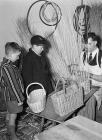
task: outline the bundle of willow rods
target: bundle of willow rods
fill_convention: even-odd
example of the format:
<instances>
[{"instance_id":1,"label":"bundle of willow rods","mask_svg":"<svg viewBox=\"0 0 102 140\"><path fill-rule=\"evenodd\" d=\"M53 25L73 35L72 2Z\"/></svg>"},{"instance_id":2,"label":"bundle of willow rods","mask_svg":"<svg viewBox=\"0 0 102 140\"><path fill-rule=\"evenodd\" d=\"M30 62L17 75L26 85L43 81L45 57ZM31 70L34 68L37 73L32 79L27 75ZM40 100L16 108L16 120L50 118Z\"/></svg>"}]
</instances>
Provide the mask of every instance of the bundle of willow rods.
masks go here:
<instances>
[{"instance_id":1,"label":"bundle of willow rods","mask_svg":"<svg viewBox=\"0 0 102 140\"><path fill-rule=\"evenodd\" d=\"M26 18L19 18L17 21L17 33L20 39L22 46L23 47L27 50L31 47L30 42L31 35L28 30L26 22Z\"/></svg>"}]
</instances>

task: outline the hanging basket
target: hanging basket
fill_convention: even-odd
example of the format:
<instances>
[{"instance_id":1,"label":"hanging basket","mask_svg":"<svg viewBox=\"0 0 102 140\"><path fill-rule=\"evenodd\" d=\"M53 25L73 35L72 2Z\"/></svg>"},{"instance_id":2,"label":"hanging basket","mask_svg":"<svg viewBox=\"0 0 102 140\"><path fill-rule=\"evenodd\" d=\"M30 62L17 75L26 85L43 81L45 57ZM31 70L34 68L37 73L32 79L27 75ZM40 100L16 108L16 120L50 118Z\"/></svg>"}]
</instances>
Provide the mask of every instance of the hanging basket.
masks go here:
<instances>
[{"instance_id":1,"label":"hanging basket","mask_svg":"<svg viewBox=\"0 0 102 140\"><path fill-rule=\"evenodd\" d=\"M27 101L27 103L31 110L35 113L39 113L43 111L45 107L46 99L46 92L42 84L38 83L32 83L28 85L26 89ZM33 85L40 85L41 89L38 89L31 91L29 95L28 96L28 92L29 88Z\"/></svg>"}]
</instances>

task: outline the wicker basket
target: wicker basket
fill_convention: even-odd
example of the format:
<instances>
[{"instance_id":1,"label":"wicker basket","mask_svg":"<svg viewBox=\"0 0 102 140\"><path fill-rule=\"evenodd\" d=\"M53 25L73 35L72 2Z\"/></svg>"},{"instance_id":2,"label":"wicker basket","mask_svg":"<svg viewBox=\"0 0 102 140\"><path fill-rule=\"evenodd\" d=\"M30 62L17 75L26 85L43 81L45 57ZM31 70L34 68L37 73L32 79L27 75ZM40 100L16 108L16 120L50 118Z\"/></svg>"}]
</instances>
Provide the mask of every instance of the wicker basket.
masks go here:
<instances>
[{"instance_id":1,"label":"wicker basket","mask_svg":"<svg viewBox=\"0 0 102 140\"><path fill-rule=\"evenodd\" d=\"M37 83L32 83L28 85L26 89L27 101L27 103L31 110L35 113L39 113L44 110L46 101L46 92L43 86L41 85L43 84ZM28 96L28 91L31 85L32 86L33 85L40 85L41 87L41 89L38 89L31 91L29 95Z\"/></svg>"},{"instance_id":2,"label":"wicker basket","mask_svg":"<svg viewBox=\"0 0 102 140\"><path fill-rule=\"evenodd\" d=\"M75 64L72 64L69 66L70 70L70 71L74 80L78 82L80 86L84 89L84 93L85 95L89 93L91 89L91 82L90 77L90 73L89 73L86 71L80 69L79 65Z\"/></svg>"},{"instance_id":3,"label":"wicker basket","mask_svg":"<svg viewBox=\"0 0 102 140\"><path fill-rule=\"evenodd\" d=\"M77 109L83 105L83 95L82 88L78 88L78 90L74 90L73 87L75 86L71 85L67 87L65 87L65 81L64 83L62 79L63 87L63 89L59 91L57 91L57 89L59 81L58 81L56 85L55 90L51 95L51 97L55 111L58 115L63 116L64 116L72 112Z\"/></svg>"}]
</instances>

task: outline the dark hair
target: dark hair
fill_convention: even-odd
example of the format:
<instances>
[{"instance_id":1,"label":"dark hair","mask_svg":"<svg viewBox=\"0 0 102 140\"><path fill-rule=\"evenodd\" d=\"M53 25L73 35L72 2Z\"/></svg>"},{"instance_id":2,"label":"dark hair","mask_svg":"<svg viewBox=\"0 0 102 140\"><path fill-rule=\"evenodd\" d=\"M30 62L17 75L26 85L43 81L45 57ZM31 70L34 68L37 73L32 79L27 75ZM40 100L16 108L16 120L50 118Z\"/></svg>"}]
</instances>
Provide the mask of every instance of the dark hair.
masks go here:
<instances>
[{"instance_id":1,"label":"dark hair","mask_svg":"<svg viewBox=\"0 0 102 140\"><path fill-rule=\"evenodd\" d=\"M13 52L20 51L21 51L21 47L15 42L7 42L5 45L5 53L7 56L12 49Z\"/></svg>"},{"instance_id":2,"label":"dark hair","mask_svg":"<svg viewBox=\"0 0 102 140\"><path fill-rule=\"evenodd\" d=\"M101 44L101 40L100 36L97 35L93 32L89 32L87 35L87 41L88 39L88 38L92 38L93 41L97 41L96 47L97 46L100 50Z\"/></svg>"},{"instance_id":3,"label":"dark hair","mask_svg":"<svg viewBox=\"0 0 102 140\"><path fill-rule=\"evenodd\" d=\"M95 33L94 32L90 32L87 34L87 38L92 38L93 41L97 41L97 37Z\"/></svg>"}]
</instances>

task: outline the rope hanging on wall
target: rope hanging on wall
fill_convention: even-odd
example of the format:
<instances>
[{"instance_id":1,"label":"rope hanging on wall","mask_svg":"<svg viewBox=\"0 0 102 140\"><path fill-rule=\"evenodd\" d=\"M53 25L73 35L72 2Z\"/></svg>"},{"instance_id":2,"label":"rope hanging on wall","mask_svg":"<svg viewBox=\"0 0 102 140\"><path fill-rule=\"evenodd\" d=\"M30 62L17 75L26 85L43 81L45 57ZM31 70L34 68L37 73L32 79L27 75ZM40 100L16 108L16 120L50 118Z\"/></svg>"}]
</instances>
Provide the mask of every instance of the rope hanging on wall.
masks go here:
<instances>
[{"instance_id":1,"label":"rope hanging on wall","mask_svg":"<svg viewBox=\"0 0 102 140\"><path fill-rule=\"evenodd\" d=\"M60 22L62 14L61 9L57 4L53 2L48 2L48 1L42 5L39 12L39 16L42 22L47 25L49 26L53 26L58 24Z\"/></svg>"},{"instance_id":2,"label":"rope hanging on wall","mask_svg":"<svg viewBox=\"0 0 102 140\"><path fill-rule=\"evenodd\" d=\"M73 16L73 26L75 30L78 34L82 36L83 39L83 36L86 42L86 37L88 32L90 29L89 19L90 15L90 7L87 5L81 5L77 7Z\"/></svg>"},{"instance_id":3,"label":"rope hanging on wall","mask_svg":"<svg viewBox=\"0 0 102 140\"><path fill-rule=\"evenodd\" d=\"M62 15L61 9L56 3L45 0L37 0L39 1L35 1L29 8L27 14L27 25L28 29L32 36L33 35L38 34L43 36L47 38L51 36L55 31L59 22L60 22Z\"/></svg>"}]
</instances>

